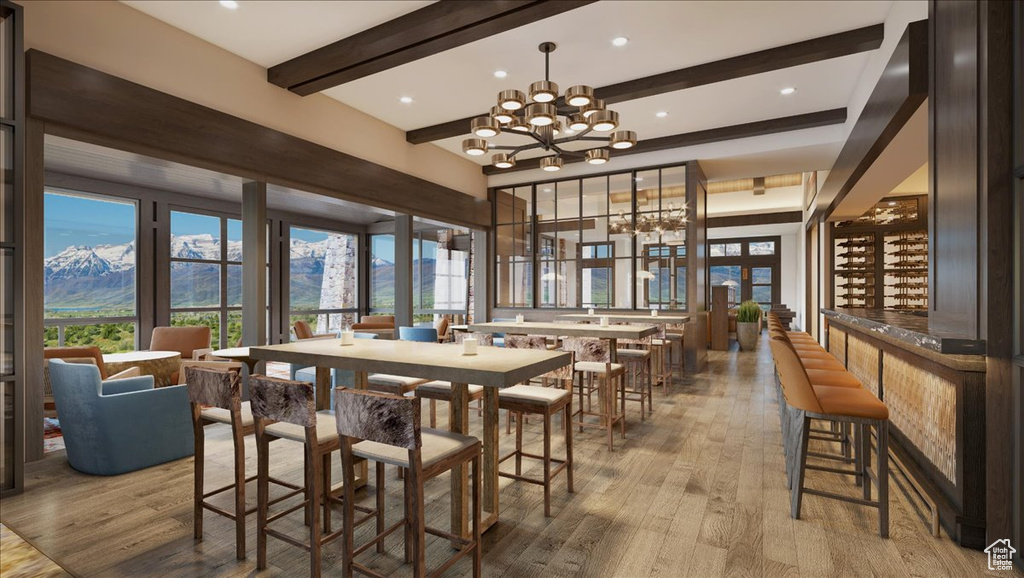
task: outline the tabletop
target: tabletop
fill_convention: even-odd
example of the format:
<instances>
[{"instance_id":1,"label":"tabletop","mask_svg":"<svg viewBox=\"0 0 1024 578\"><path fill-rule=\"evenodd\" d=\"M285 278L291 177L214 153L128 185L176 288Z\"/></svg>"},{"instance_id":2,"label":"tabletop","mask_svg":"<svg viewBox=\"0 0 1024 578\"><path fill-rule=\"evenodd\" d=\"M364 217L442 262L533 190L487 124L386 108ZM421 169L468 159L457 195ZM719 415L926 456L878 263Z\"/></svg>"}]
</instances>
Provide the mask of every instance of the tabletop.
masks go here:
<instances>
[{"instance_id":1,"label":"tabletop","mask_svg":"<svg viewBox=\"0 0 1024 578\"><path fill-rule=\"evenodd\" d=\"M657 334L660 329L655 325L616 325L602 326L595 324L581 324L538 322L527 322L519 323L511 322L492 322L471 324L470 329L478 332L543 335L554 336L589 337L612 339L640 339L644 337Z\"/></svg>"},{"instance_id":2,"label":"tabletop","mask_svg":"<svg viewBox=\"0 0 1024 578\"><path fill-rule=\"evenodd\" d=\"M103 354L104 363L133 363L166 359L180 357L180 353L176 351L163 351L157 350L155 351L139 351L107 354Z\"/></svg>"},{"instance_id":3,"label":"tabletop","mask_svg":"<svg viewBox=\"0 0 1024 578\"><path fill-rule=\"evenodd\" d=\"M669 323L678 324L690 322L690 317L686 315L660 313L656 316L637 314L626 314L604 313L599 312L592 315L584 313L580 314L564 314L557 317L558 319L597 322L602 317L606 317L612 321L624 321L643 324L643 323L664 324Z\"/></svg>"},{"instance_id":4,"label":"tabletop","mask_svg":"<svg viewBox=\"0 0 1024 578\"><path fill-rule=\"evenodd\" d=\"M222 357L227 359L242 360L251 358L250 347L234 347L232 348L227 348L213 351L209 354L215 357Z\"/></svg>"},{"instance_id":5,"label":"tabletop","mask_svg":"<svg viewBox=\"0 0 1024 578\"><path fill-rule=\"evenodd\" d=\"M421 342L356 339L352 345L342 346L340 340L305 340L285 344L250 348L251 355L258 360L296 363L306 366L329 367L369 373L385 373L493 387L509 387L569 364L572 357L566 352L490 347L479 347L477 355L463 355L461 346Z\"/></svg>"}]
</instances>

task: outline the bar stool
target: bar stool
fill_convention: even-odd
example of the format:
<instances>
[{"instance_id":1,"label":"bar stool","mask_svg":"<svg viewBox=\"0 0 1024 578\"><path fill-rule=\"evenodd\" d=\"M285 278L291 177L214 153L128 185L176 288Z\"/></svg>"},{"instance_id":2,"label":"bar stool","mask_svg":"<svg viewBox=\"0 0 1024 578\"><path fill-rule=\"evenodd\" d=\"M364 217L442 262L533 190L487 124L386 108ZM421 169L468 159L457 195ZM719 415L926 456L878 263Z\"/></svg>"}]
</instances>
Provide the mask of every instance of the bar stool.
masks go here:
<instances>
[{"instance_id":1,"label":"bar stool","mask_svg":"<svg viewBox=\"0 0 1024 578\"><path fill-rule=\"evenodd\" d=\"M580 417L577 423L581 431L585 427L597 427L606 429L609 450L613 451L613 433L615 424L620 423L620 436L625 439L625 399L623 386L624 382L625 368L622 364L611 362L611 351L607 342L601 339L589 338L563 337L563 351L574 353L574 372L581 375L581 384L579 392L580 407L575 414ZM600 407L598 413L584 409L583 398L585 385L582 377L597 378ZM622 393L621 412L616 411L616 397L620 390ZM585 421L585 416L596 416L600 418L599 424Z\"/></svg>"},{"instance_id":2,"label":"bar stool","mask_svg":"<svg viewBox=\"0 0 1024 578\"><path fill-rule=\"evenodd\" d=\"M272 536L292 545L307 550L310 554L310 573L313 578L319 577L321 572L321 550L323 545L336 539L343 534L345 525L351 528L351 516L341 530L331 532L331 515L330 504L342 502L331 495L331 453L341 448L333 411L315 411L314 384L254 375L250 379L251 408L255 424L258 456L258 513L257 536L258 554L257 569L262 570L267 568L267 535ZM275 439L284 439L304 444L306 498L297 505L272 515L269 512L269 442ZM304 507L309 534L307 543L270 527L271 523ZM383 477L378 470L378 494L383 493ZM359 522L374 518L376 511L371 509L360 509L372 515ZM320 509L321 504L323 508L323 526L321 526ZM348 490L354 482L353 477L349 481Z\"/></svg>"},{"instance_id":3,"label":"bar stool","mask_svg":"<svg viewBox=\"0 0 1024 578\"><path fill-rule=\"evenodd\" d=\"M415 395L429 400L429 424L431 428L436 428L436 401L451 402L451 382L436 380L418 385L415 390ZM454 345L461 345L464 340L471 335L478 340L478 346L493 346L493 336L488 333L476 333L454 332ZM478 385L469 385L469 401L480 401L483 396L483 387ZM482 412L482 407L477 409ZM459 353L452 351L455 355Z\"/></svg>"},{"instance_id":4,"label":"bar stool","mask_svg":"<svg viewBox=\"0 0 1024 578\"><path fill-rule=\"evenodd\" d=\"M420 378L388 374L374 373L367 376L367 387L372 390L401 395L405 395L413 391L420 385L427 383L429 380ZM399 330L399 339L403 341L438 343L438 334L436 329L432 327L417 327L401 326Z\"/></svg>"},{"instance_id":5,"label":"bar stool","mask_svg":"<svg viewBox=\"0 0 1024 578\"><path fill-rule=\"evenodd\" d=\"M498 459L498 464L515 457L515 474L499 471L500 476L543 486L545 516L550 517L550 494L551 480L562 471L566 471L568 492L573 494L572 411L572 385L574 373L573 356L567 366L547 373L543 377L561 382L563 388L555 388L521 385L499 390L499 408L516 414L516 443L515 450ZM538 455L524 452L522 446L523 414L540 414L543 419L543 455ZM565 460L552 459L551 454L551 442L552 416L562 411L566 450ZM541 336L506 335L505 347L511 349L528 349L547 350L547 339ZM522 476L522 457L541 460L543 464L543 477L539 480Z\"/></svg>"},{"instance_id":6,"label":"bar stool","mask_svg":"<svg viewBox=\"0 0 1024 578\"><path fill-rule=\"evenodd\" d=\"M863 388L825 386L815 386L810 383L795 352L779 340L771 340L771 346L787 410L786 418L789 422L783 444L787 451L787 463L792 463L793 473L791 487L791 518L799 519L803 495L810 494L877 508L879 512L879 535L887 539L889 531L888 485L888 409L879 399ZM861 457L853 471L808 464L808 443L813 418L855 425ZM859 499L834 493L804 487L805 472L809 469L854 476L862 478L863 498ZM874 427L877 443L877 466L873 471L870 466L870 431ZM872 481L878 490L878 500L871 500Z\"/></svg>"},{"instance_id":7,"label":"bar stool","mask_svg":"<svg viewBox=\"0 0 1024 578\"><path fill-rule=\"evenodd\" d=\"M617 360L626 367L626 379L632 386L632 392L624 387L623 397L625 401L638 401L640 405L640 413L641 421L645 421L644 403L646 399L648 406L647 414L653 412L652 394L653 370L653 341L651 337L646 337L639 339L619 339L617 344L638 346L638 348L619 348L616 352ZM659 348L664 355L664 341ZM660 376L663 384L664 378L663 372ZM625 403L622 410L625 411Z\"/></svg>"},{"instance_id":8,"label":"bar stool","mask_svg":"<svg viewBox=\"0 0 1024 578\"><path fill-rule=\"evenodd\" d=\"M383 550L383 539L399 528L405 528L405 561L412 564L414 578L428 577L425 556L425 540L427 532L460 545L458 551L428 576L438 576L462 558L471 554L473 558L473 577L481 576L480 522L482 513L480 497L481 487L481 442L474 437L430 429L420 430L420 399L375 392L338 388L334 392L337 434L340 440L345 511L343 532L345 536L344 576L351 577L354 570L373 576L380 576L367 567L355 561L355 557L375 544L379 552ZM378 473L386 463L405 469L405 517L387 530L378 521L378 532L370 541L356 548L353 541L355 463L357 459L369 459L378 463ZM471 480L473 521L471 538L467 539L425 525L424 506L424 485L426 481L467 462L472 462ZM377 514L382 521L384 514L382 506Z\"/></svg>"},{"instance_id":9,"label":"bar stool","mask_svg":"<svg viewBox=\"0 0 1024 578\"><path fill-rule=\"evenodd\" d=\"M254 512L256 508L246 510L245 487L247 482L254 480L257 476L245 477L245 452L244 437L254 434L255 428L249 402L241 402L241 380L239 376L242 364L238 362L186 361L181 362L179 373L179 385L186 384L192 413L194 437L194 537L198 542L203 540L203 519L204 508L234 521L236 529L236 559L241 560L246 559L246 539L245 516ZM221 423L231 426L234 455L234 482L209 492L204 492L204 474L205 426ZM234 490L234 511L230 512L212 504L206 499L229 490ZM279 501L300 493L303 489L296 485L274 479L274 483L294 490L274 500Z\"/></svg>"}]
</instances>

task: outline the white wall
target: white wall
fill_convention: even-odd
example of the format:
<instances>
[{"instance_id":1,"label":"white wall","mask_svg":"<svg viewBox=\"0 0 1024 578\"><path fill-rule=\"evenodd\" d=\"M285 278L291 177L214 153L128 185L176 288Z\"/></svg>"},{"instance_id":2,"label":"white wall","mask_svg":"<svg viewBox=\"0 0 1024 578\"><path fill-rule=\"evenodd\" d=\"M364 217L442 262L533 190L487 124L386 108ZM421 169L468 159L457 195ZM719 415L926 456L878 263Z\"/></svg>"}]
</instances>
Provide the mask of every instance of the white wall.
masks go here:
<instances>
[{"instance_id":1,"label":"white wall","mask_svg":"<svg viewBox=\"0 0 1024 578\"><path fill-rule=\"evenodd\" d=\"M800 223L714 228L708 229L709 244L713 239L743 237L781 236L781 276L780 297L783 303L795 312L794 325L803 329L803 321L805 313L805 264L802 256L805 250L803 229Z\"/></svg>"}]
</instances>

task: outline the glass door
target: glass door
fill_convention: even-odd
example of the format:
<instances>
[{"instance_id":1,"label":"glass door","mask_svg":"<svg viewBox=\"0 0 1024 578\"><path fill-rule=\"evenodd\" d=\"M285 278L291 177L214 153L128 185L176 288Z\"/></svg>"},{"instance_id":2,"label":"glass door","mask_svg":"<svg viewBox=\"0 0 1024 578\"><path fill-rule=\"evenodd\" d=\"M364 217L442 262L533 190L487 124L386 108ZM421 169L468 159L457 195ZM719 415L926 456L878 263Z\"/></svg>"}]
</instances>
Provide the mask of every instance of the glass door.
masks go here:
<instances>
[{"instance_id":1,"label":"glass door","mask_svg":"<svg viewBox=\"0 0 1024 578\"><path fill-rule=\"evenodd\" d=\"M771 309L772 305L781 303L780 295L781 275L781 237L758 237L756 238L722 239L709 240L709 286L724 285L729 287L729 306L732 307L744 301L752 300L758 303L766 311Z\"/></svg>"}]
</instances>

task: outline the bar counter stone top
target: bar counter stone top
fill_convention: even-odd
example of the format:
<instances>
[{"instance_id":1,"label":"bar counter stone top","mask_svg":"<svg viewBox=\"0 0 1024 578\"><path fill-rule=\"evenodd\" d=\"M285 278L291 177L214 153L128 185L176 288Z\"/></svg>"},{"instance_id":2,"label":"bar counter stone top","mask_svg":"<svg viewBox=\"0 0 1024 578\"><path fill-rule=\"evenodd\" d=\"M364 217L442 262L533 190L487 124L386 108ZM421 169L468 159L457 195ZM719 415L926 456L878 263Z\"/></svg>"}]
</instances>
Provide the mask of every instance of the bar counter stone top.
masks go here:
<instances>
[{"instance_id":1,"label":"bar counter stone top","mask_svg":"<svg viewBox=\"0 0 1024 578\"><path fill-rule=\"evenodd\" d=\"M916 352L946 365L953 364L964 370L984 370L985 340L973 340L956 337L929 330L927 316L893 311L857 308L822 308L821 311L830 322L837 322L874 335L884 341Z\"/></svg>"}]
</instances>

